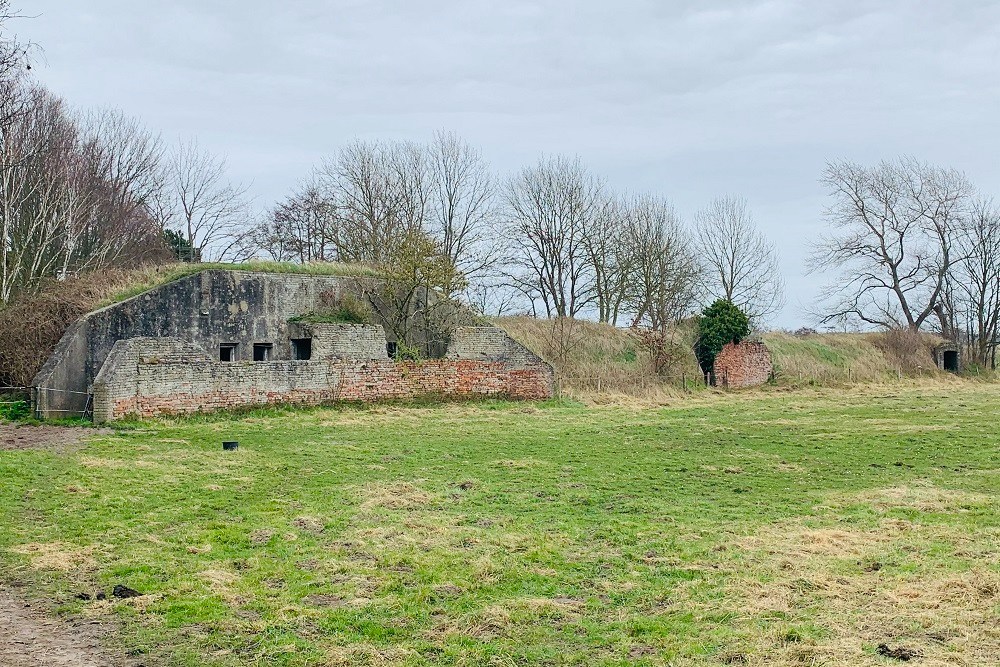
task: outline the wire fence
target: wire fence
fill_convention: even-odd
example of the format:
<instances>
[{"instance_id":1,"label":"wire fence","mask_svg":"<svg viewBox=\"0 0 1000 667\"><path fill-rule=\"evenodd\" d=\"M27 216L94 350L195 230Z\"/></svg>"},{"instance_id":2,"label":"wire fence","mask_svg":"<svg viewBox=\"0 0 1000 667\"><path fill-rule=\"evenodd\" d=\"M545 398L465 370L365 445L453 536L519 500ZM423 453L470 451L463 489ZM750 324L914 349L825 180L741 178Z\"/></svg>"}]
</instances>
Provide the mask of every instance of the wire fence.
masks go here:
<instances>
[{"instance_id":1,"label":"wire fence","mask_svg":"<svg viewBox=\"0 0 1000 667\"><path fill-rule=\"evenodd\" d=\"M572 376L557 374L555 380L555 395L560 398L572 398L578 394L587 393L617 393L640 396L652 391L665 389L690 391L712 383L706 375L686 374L655 376L651 375L641 376Z\"/></svg>"},{"instance_id":2,"label":"wire fence","mask_svg":"<svg viewBox=\"0 0 1000 667\"><path fill-rule=\"evenodd\" d=\"M93 413L93 393L44 387L0 386L0 405L9 410L18 406L24 406L24 413L30 407L34 417L39 419L45 416L53 416L91 418ZM69 395L69 400L63 399L54 401L49 397L53 394ZM74 403L78 405L71 407L66 407Z\"/></svg>"},{"instance_id":3,"label":"wire fence","mask_svg":"<svg viewBox=\"0 0 1000 667\"><path fill-rule=\"evenodd\" d=\"M10 386L0 386L0 405L20 404L30 399L30 387Z\"/></svg>"}]
</instances>

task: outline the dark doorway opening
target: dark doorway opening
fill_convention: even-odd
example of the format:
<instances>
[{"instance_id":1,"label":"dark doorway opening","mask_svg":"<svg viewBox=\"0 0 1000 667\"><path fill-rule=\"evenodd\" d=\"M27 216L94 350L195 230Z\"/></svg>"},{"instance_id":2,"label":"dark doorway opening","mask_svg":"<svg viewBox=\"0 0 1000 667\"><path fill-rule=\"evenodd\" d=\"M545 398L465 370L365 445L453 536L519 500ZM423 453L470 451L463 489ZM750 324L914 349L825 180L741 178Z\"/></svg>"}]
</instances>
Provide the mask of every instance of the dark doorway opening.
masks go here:
<instances>
[{"instance_id":1,"label":"dark doorway opening","mask_svg":"<svg viewBox=\"0 0 1000 667\"><path fill-rule=\"evenodd\" d=\"M273 345L270 343L255 343L253 346L253 361L258 362L264 362L272 360L272 351Z\"/></svg>"},{"instance_id":2,"label":"dark doorway opening","mask_svg":"<svg viewBox=\"0 0 1000 667\"><path fill-rule=\"evenodd\" d=\"M292 353L292 358L296 360L310 360L311 356L311 338L304 338L300 339L291 339Z\"/></svg>"},{"instance_id":3,"label":"dark doorway opening","mask_svg":"<svg viewBox=\"0 0 1000 667\"><path fill-rule=\"evenodd\" d=\"M397 342L387 342L386 346L387 354L391 359L395 359L397 354Z\"/></svg>"},{"instance_id":4,"label":"dark doorway opening","mask_svg":"<svg viewBox=\"0 0 1000 667\"><path fill-rule=\"evenodd\" d=\"M959 355L957 351L953 350L947 350L943 352L942 364L945 371L959 373Z\"/></svg>"},{"instance_id":5,"label":"dark doorway opening","mask_svg":"<svg viewBox=\"0 0 1000 667\"><path fill-rule=\"evenodd\" d=\"M238 344L221 344L219 358L223 362L231 362L236 361L237 356L236 356Z\"/></svg>"}]
</instances>

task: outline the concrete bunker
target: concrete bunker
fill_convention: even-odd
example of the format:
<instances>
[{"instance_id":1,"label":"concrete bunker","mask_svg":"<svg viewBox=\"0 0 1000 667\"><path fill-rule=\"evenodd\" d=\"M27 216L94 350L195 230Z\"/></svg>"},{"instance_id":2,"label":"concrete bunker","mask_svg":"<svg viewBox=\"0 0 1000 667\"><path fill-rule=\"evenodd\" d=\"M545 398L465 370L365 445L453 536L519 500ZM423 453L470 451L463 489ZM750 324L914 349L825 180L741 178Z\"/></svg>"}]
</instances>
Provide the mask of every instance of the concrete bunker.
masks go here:
<instances>
[{"instance_id":1,"label":"concrete bunker","mask_svg":"<svg viewBox=\"0 0 1000 667\"><path fill-rule=\"evenodd\" d=\"M324 295L357 293L357 283L350 277L219 270L211 269L181 279L87 315L71 326L34 380L33 400L36 417L46 418L91 412L97 422L129 415L144 416L264 403L316 403L340 400L365 401L426 395L455 396L508 396L514 398L545 398L552 395L552 367L494 326L456 326L440 357L417 361L396 360L391 353L398 343L382 325L302 321L301 314L314 312Z\"/></svg>"}]
</instances>

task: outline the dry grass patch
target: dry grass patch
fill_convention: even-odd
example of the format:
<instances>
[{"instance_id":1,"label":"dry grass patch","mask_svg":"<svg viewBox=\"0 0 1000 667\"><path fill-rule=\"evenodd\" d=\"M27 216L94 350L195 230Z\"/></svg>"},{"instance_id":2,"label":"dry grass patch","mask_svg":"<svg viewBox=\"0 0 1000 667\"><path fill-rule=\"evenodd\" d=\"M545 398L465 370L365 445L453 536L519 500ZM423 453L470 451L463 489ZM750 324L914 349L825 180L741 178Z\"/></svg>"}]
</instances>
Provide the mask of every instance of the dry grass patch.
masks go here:
<instances>
[{"instance_id":1,"label":"dry grass patch","mask_svg":"<svg viewBox=\"0 0 1000 667\"><path fill-rule=\"evenodd\" d=\"M753 567L728 585L730 603L741 624L755 627L764 622L769 630L752 634L747 665L884 665L886 660L875 653L877 645L903 646L919 655L920 665L934 667L947 665L994 666L1000 653L1000 629L995 618L1000 599L1000 574L984 566L964 572L944 572L910 563L901 569L898 563L882 564L880 555L904 548L909 541L949 538L938 530L898 520L885 520L874 530L860 531L826 528L781 527L737 540ZM956 498L953 494L922 496L917 501L910 490L872 492L874 498L894 498L908 506L948 507ZM814 628L815 632L801 633L796 627Z\"/></svg>"},{"instance_id":2,"label":"dry grass patch","mask_svg":"<svg viewBox=\"0 0 1000 667\"><path fill-rule=\"evenodd\" d=\"M811 556L823 556L837 558L856 557L875 546L884 545L891 541L889 534L881 531L860 532L828 528L788 528L778 527L768 531L762 531L752 536L745 537L737 541L737 546L754 551L758 551L785 559L799 559Z\"/></svg>"},{"instance_id":3,"label":"dry grass patch","mask_svg":"<svg viewBox=\"0 0 1000 667\"><path fill-rule=\"evenodd\" d=\"M31 567L37 570L44 569L64 571L70 571L82 568L89 568L95 566L96 562L92 556L96 546L78 547L61 542L54 542L50 543L30 543L11 548L10 551L28 557Z\"/></svg>"},{"instance_id":4,"label":"dry grass patch","mask_svg":"<svg viewBox=\"0 0 1000 667\"><path fill-rule=\"evenodd\" d=\"M958 490L943 489L928 483L918 483L911 485L904 485L867 491L852 497L855 502L869 503L876 509L882 511L894 509L913 509L923 512L960 512L974 506L982 506L992 502L991 498L985 495Z\"/></svg>"},{"instance_id":5,"label":"dry grass patch","mask_svg":"<svg viewBox=\"0 0 1000 667\"><path fill-rule=\"evenodd\" d=\"M381 509L402 510L413 509L431 504L435 499L434 495L409 482L398 481L388 483L382 482L365 485L359 492L361 498L360 509L365 510Z\"/></svg>"},{"instance_id":6,"label":"dry grass patch","mask_svg":"<svg viewBox=\"0 0 1000 667\"><path fill-rule=\"evenodd\" d=\"M319 534L323 532L325 528L325 522L322 518L313 516L300 516L293 520L292 525L296 528L305 532L316 534Z\"/></svg>"},{"instance_id":7,"label":"dry grass patch","mask_svg":"<svg viewBox=\"0 0 1000 667\"><path fill-rule=\"evenodd\" d=\"M519 469L525 469L549 465L551 464L547 461L534 458L523 458L521 459L505 459L494 461L493 465L500 468Z\"/></svg>"},{"instance_id":8,"label":"dry grass patch","mask_svg":"<svg viewBox=\"0 0 1000 667\"><path fill-rule=\"evenodd\" d=\"M405 664L415 655L415 651L399 647L380 647L366 643L356 643L343 646L333 647L327 650L328 667L388 667Z\"/></svg>"},{"instance_id":9,"label":"dry grass patch","mask_svg":"<svg viewBox=\"0 0 1000 667\"><path fill-rule=\"evenodd\" d=\"M198 578L207 583L211 591L228 604L233 605L241 604L245 599L238 594L236 587L241 578L235 573L220 569L207 569L198 573Z\"/></svg>"}]
</instances>

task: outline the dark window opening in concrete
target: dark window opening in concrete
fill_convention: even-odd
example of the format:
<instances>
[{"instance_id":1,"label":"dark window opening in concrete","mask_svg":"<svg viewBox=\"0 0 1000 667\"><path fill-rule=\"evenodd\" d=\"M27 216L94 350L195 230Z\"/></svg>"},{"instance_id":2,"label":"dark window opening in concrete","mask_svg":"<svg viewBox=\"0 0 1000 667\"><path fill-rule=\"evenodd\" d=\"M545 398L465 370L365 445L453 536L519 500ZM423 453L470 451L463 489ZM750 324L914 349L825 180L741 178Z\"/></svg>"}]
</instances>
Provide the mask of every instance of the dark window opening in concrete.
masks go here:
<instances>
[{"instance_id":1,"label":"dark window opening in concrete","mask_svg":"<svg viewBox=\"0 0 1000 667\"><path fill-rule=\"evenodd\" d=\"M222 344L220 347L220 354L219 359L223 362L232 362L236 360L237 344Z\"/></svg>"},{"instance_id":2,"label":"dark window opening in concrete","mask_svg":"<svg viewBox=\"0 0 1000 667\"><path fill-rule=\"evenodd\" d=\"M292 358L296 360L310 360L311 356L311 348L312 338L303 338L301 339L291 339L292 353Z\"/></svg>"},{"instance_id":3,"label":"dark window opening in concrete","mask_svg":"<svg viewBox=\"0 0 1000 667\"><path fill-rule=\"evenodd\" d=\"M947 350L943 352L943 367L945 371L954 372L959 372L959 356L957 351L951 350Z\"/></svg>"},{"instance_id":4,"label":"dark window opening in concrete","mask_svg":"<svg viewBox=\"0 0 1000 667\"><path fill-rule=\"evenodd\" d=\"M258 362L263 362L270 361L272 357L272 351L273 345L270 343L255 343L253 346L253 361Z\"/></svg>"},{"instance_id":5,"label":"dark window opening in concrete","mask_svg":"<svg viewBox=\"0 0 1000 667\"><path fill-rule=\"evenodd\" d=\"M390 358L395 359L397 355L397 342L387 342L386 347L387 353Z\"/></svg>"}]
</instances>

